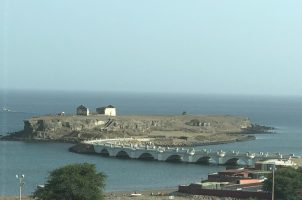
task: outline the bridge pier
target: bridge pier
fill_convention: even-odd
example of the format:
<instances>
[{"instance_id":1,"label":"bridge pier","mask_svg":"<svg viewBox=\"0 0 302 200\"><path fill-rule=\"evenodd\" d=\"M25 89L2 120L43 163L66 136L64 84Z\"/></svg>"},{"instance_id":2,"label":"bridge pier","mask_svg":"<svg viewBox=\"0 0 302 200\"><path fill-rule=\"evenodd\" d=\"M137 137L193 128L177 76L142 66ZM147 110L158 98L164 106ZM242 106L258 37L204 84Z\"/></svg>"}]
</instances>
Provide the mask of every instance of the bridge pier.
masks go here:
<instances>
[{"instance_id":1,"label":"bridge pier","mask_svg":"<svg viewBox=\"0 0 302 200\"><path fill-rule=\"evenodd\" d=\"M218 162L219 165L224 165L225 164L227 160L223 157L218 157L217 161L218 159Z\"/></svg>"},{"instance_id":2,"label":"bridge pier","mask_svg":"<svg viewBox=\"0 0 302 200\"><path fill-rule=\"evenodd\" d=\"M99 155L104 148L103 146L97 145L93 145L93 146L95 153L99 153Z\"/></svg>"},{"instance_id":3,"label":"bridge pier","mask_svg":"<svg viewBox=\"0 0 302 200\"><path fill-rule=\"evenodd\" d=\"M157 160L160 161L165 161L165 159L163 153L164 152L157 152Z\"/></svg>"},{"instance_id":4,"label":"bridge pier","mask_svg":"<svg viewBox=\"0 0 302 200\"><path fill-rule=\"evenodd\" d=\"M130 158L137 159L139 158L139 155L137 155L136 151L132 149L131 148L130 152L128 152Z\"/></svg>"},{"instance_id":5,"label":"bridge pier","mask_svg":"<svg viewBox=\"0 0 302 200\"><path fill-rule=\"evenodd\" d=\"M255 163L253 159L248 159L247 162L248 167L249 166L253 166Z\"/></svg>"}]
</instances>

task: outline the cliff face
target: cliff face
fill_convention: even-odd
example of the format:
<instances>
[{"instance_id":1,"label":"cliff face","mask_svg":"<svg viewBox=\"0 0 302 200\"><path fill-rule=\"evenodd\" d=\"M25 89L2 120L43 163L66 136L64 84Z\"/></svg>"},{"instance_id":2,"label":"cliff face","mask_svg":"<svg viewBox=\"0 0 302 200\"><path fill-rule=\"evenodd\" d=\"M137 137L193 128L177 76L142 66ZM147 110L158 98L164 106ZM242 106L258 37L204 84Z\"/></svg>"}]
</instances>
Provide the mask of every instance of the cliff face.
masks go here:
<instances>
[{"instance_id":1,"label":"cliff face","mask_svg":"<svg viewBox=\"0 0 302 200\"><path fill-rule=\"evenodd\" d=\"M77 141L98 138L109 138L120 137L139 136L159 138L192 138L195 140L201 140L208 141L209 137L223 140L225 134L232 133L240 133L244 128L252 126L250 121L246 118L242 117L225 115L223 116L194 116L190 115L172 116L126 116L110 117L102 115L94 115L90 116L47 116L35 117L24 121L24 130L9 137L15 137L42 140L54 140Z\"/></svg>"},{"instance_id":2,"label":"cliff face","mask_svg":"<svg viewBox=\"0 0 302 200\"><path fill-rule=\"evenodd\" d=\"M81 132L92 130L97 127L99 127L105 124L105 121L100 119L87 117L75 116L44 116L42 117L32 118L24 121L24 130L20 132L24 137L31 139L52 139L56 140L70 137L75 139L80 138Z\"/></svg>"}]
</instances>

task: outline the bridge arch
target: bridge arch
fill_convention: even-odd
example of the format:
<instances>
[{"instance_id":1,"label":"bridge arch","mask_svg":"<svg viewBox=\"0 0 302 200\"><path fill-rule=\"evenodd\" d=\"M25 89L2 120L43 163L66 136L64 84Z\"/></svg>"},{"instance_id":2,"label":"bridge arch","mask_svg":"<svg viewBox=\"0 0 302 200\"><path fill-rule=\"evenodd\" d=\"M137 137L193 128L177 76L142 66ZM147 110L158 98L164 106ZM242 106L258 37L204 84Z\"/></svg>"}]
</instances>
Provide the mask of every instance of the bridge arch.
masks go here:
<instances>
[{"instance_id":1,"label":"bridge arch","mask_svg":"<svg viewBox=\"0 0 302 200\"><path fill-rule=\"evenodd\" d=\"M238 165L238 162L239 158L233 158L229 159L224 163L225 165L236 166Z\"/></svg>"},{"instance_id":2,"label":"bridge arch","mask_svg":"<svg viewBox=\"0 0 302 200\"><path fill-rule=\"evenodd\" d=\"M230 165L234 166L241 165L248 165L248 162L246 160L239 158L232 158L228 159L225 163L225 165Z\"/></svg>"},{"instance_id":3,"label":"bridge arch","mask_svg":"<svg viewBox=\"0 0 302 200\"><path fill-rule=\"evenodd\" d=\"M155 160L154 156L152 154L148 153L142 153L138 158L138 159L145 160Z\"/></svg>"},{"instance_id":4,"label":"bridge arch","mask_svg":"<svg viewBox=\"0 0 302 200\"><path fill-rule=\"evenodd\" d=\"M101 150L100 153L102 156L110 156L109 151L105 148Z\"/></svg>"},{"instance_id":5,"label":"bridge arch","mask_svg":"<svg viewBox=\"0 0 302 200\"><path fill-rule=\"evenodd\" d=\"M246 159L242 159L244 158L240 159L242 158L238 159L237 163L240 165L249 165L249 161Z\"/></svg>"},{"instance_id":6,"label":"bridge arch","mask_svg":"<svg viewBox=\"0 0 302 200\"><path fill-rule=\"evenodd\" d=\"M196 161L195 163L198 164L203 164L207 165L210 164L211 157L205 156L201 157L199 157Z\"/></svg>"},{"instance_id":7,"label":"bridge arch","mask_svg":"<svg viewBox=\"0 0 302 200\"><path fill-rule=\"evenodd\" d=\"M116 154L116 156L117 158L128 159L131 157L129 155L126 151L122 150L120 151Z\"/></svg>"},{"instance_id":8,"label":"bridge arch","mask_svg":"<svg viewBox=\"0 0 302 200\"><path fill-rule=\"evenodd\" d=\"M164 161L169 162L182 162L182 157L179 155L175 154L170 156Z\"/></svg>"}]
</instances>

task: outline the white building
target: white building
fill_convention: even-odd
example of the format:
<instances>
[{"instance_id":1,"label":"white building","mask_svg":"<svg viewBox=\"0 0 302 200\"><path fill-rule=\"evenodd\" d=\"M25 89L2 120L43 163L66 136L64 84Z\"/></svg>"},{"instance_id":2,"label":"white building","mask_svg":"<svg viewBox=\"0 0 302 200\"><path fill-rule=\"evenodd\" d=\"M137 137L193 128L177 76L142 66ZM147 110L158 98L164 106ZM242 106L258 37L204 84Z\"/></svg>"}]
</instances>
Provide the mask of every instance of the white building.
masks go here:
<instances>
[{"instance_id":1,"label":"white building","mask_svg":"<svg viewBox=\"0 0 302 200\"><path fill-rule=\"evenodd\" d=\"M77 115L81 115L88 116L89 114L89 109L86 107L82 105L78 106L80 107L77 107L76 113Z\"/></svg>"},{"instance_id":2,"label":"white building","mask_svg":"<svg viewBox=\"0 0 302 200\"><path fill-rule=\"evenodd\" d=\"M101 114L109 116L116 116L116 108L114 106L110 105L109 105L105 107L96 108L96 112L99 114Z\"/></svg>"},{"instance_id":3,"label":"white building","mask_svg":"<svg viewBox=\"0 0 302 200\"><path fill-rule=\"evenodd\" d=\"M264 170L268 171L274 167L278 168L279 167L294 167L297 165L290 159L268 159L270 160L261 161L257 161L255 164L255 168L260 170Z\"/></svg>"}]
</instances>

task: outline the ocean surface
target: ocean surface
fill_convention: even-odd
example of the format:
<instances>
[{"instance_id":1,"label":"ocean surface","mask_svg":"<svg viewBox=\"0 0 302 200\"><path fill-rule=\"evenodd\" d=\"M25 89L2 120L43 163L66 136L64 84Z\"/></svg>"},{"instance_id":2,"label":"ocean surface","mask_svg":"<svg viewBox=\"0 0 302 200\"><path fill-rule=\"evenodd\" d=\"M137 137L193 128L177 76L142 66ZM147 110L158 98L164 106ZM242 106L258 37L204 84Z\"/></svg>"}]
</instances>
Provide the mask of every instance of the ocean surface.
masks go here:
<instances>
[{"instance_id":1,"label":"ocean surface","mask_svg":"<svg viewBox=\"0 0 302 200\"><path fill-rule=\"evenodd\" d=\"M0 91L0 108L4 107L11 110L10 112L0 112L0 134L5 134L23 129L23 120L34 116L64 112L72 114L78 105L83 104L93 110L98 107L110 104L116 106L119 115L171 115L180 114L184 111L190 114L204 115L224 114L245 116L257 123L277 128L277 134L265 134L257 135L257 140L228 144L207 146L206 149L219 150L232 150L241 151L293 153L297 155L302 155L302 97L280 97L209 95L161 94L115 93L71 92L58 92ZM24 194L31 194L39 184L43 184L47 178L49 172L56 168L72 163L88 162L96 164L98 170L104 172L107 176L106 191L123 191L128 190L132 191L151 188L175 187L180 184L186 184L206 178L209 173L224 169L220 166L207 166L192 164L170 163L151 161L121 160L114 158L106 158L94 155L83 155L67 152L71 144L26 142L0 141L0 195L18 195L18 181L15 174L25 174Z\"/></svg>"}]
</instances>

